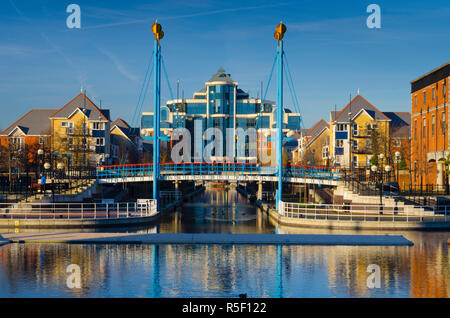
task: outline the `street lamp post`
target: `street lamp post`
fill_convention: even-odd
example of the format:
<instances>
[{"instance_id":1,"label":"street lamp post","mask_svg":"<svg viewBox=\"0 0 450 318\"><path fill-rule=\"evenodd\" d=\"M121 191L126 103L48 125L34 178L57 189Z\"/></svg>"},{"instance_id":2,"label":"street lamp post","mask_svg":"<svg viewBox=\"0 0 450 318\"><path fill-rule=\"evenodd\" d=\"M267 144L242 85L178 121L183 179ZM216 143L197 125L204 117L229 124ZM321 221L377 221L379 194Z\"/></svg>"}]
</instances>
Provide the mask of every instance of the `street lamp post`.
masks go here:
<instances>
[{"instance_id":1,"label":"street lamp post","mask_svg":"<svg viewBox=\"0 0 450 318\"><path fill-rule=\"evenodd\" d=\"M61 180L63 176L63 171L65 167L65 166L63 162L58 162L57 165L57 170L58 184L57 182L58 188L59 193L61 190Z\"/></svg>"},{"instance_id":2,"label":"street lamp post","mask_svg":"<svg viewBox=\"0 0 450 318\"><path fill-rule=\"evenodd\" d=\"M51 164L47 162L45 163L44 164L44 168L48 173L51 167ZM46 190L46 182L43 186L44 194ZM45 181L47 181L47 178L45 178Z\"/></svg>"},{"instance_id":3,"label":"street lamp post","mask_svg":"<svg viewBox=\"0 0 450 318\"><path fill-rule=\"evenodd\" d=\"M399 165L401 157L401 153L398 151L396 151L395 154L396 170L398 171L396 172L397 178L397 184L399 184Z\"/></svg>"},{"instance_id":4,"label":"street lamp post","mask_svg":"<svg viewBox=\"0 0 450 318\"><path fill-rule=\"evenodd\" d=\"M41 147L37 152L38 156L38 174L39 178L42 172L42 168L43 160L44 151Z\"/></svg>"}]
</instances>

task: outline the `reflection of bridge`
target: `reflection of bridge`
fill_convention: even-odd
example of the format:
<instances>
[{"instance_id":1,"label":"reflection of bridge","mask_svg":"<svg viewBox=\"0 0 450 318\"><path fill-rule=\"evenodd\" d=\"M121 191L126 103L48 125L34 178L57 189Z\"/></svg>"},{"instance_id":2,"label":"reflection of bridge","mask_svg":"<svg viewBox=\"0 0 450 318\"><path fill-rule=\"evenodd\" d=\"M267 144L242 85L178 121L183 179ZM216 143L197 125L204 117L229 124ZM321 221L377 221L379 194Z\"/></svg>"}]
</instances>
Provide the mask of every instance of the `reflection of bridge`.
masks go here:
<instances>
[{"instance_id":1,"label":"reflection of bridge","mask_svg":"<svg viewBox=\"0 0 450 318\"><path fill-rule=\"evenodd\" d=\"M278 165L250 163L168 163L160 165L158 180L173 181L179 181L192 180L242 182L261 181L278 181ZM149 164L133 164L123 165L101 166L97 167L97 180L101 183L136 182L153 181L153 163ZM284 165L282 175L283 182L298 183L305 183L329 185L337 185L340 174L336 168L296 165Z\"/></svg>"}]
</instances>

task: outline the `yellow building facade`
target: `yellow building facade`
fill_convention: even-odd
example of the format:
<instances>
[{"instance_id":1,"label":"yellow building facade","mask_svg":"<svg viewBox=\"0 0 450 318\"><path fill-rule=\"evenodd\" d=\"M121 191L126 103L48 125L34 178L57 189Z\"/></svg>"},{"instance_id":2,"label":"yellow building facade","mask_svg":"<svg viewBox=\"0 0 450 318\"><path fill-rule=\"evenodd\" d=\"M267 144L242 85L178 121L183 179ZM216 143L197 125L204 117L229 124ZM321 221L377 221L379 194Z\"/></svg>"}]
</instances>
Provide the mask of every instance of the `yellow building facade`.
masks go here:
<instances>
[{"instance_id":1,"label":"yellow building facade","mask_svg":"<svg viewBox=\"0 0 450 318\"><path fill-rule=\"evenodd\" d=\"M73 166L93 166L104 163L110 158L110 129L109 110L100 109L82 92L50 117L51 123L51 148L52 154L57 153L57 160L67 165L70 163L63 158L69 158Z\"/></svg>"}]
</instances>

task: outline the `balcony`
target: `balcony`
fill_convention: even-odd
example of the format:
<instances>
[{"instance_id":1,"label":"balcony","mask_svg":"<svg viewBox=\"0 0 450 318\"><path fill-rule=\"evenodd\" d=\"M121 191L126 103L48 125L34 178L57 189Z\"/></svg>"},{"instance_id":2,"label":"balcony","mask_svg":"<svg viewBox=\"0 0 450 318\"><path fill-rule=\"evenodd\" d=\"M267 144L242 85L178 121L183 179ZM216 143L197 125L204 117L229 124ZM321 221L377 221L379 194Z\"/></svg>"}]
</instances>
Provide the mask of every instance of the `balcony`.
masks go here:
<instances>
[{"instance_id":1,"label":"balcony","mask_svg":"<svg viewBox=\"0 0 450 318\"><path fill-rule=\"evenodd\" d=\"M370 148L365 148L367 147L361 148L353 147L352 152L352 153L357 154L372 154L372 152Z\"/></svg>"},{"instance_id":2,"label":"balcony","mask_svg":"<svg viewBox=\"0 0 450 318\"><path fill-rule=\"evenodd\" d=\"M356 131L352 130L352 138L370 138L371 136L372 129L359 129Z\"/></svg>"}]
</instances>

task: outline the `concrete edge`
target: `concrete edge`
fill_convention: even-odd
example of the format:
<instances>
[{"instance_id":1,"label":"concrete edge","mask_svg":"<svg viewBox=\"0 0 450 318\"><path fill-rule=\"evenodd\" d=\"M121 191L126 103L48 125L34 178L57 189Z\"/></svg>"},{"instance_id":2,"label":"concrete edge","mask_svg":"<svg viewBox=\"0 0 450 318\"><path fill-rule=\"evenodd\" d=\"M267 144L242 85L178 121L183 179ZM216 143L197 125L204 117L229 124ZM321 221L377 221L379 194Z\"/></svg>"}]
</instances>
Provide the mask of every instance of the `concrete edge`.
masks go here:
<instances>
[{"instance_id":1,"label":"concrete edge","mask_svg":"<svg viewBox=\"0 0 450 318\"><path fill-rule=\"evenodd\" d=\"M148 224L156 221L161 216L161 212L151 216L127 218L107 219L0 219L0 228L19 228L34 229L57 228L61 229L76 228L90 228L113 227L124 227Z\"/></svg>"}]
</instances>

